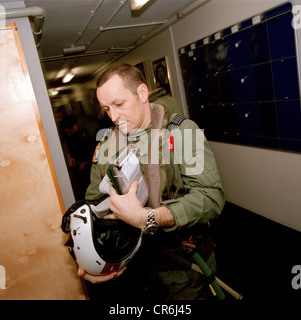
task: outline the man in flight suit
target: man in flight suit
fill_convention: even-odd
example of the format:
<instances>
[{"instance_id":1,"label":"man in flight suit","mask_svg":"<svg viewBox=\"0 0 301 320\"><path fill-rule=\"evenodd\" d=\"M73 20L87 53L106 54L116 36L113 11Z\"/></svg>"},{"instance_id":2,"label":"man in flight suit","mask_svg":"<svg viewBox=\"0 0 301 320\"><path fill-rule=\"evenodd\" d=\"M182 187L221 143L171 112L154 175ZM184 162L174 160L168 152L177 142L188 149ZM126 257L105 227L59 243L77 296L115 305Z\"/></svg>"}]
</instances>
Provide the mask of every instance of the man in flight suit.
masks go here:
<instances>
[{"instance_id":1,"label":"man in flight suit","mask_svg":"<svg viewBox=\"0 0 301 320\"><path fill-rule=\"evenodd\" d=\"M214 245L209 234L208 221L220 215L225 202L225 195L214 156L202 132L194 122L178 114L171 114L169 106L149 102L149 93L147 85L139 70L127 64L112 66L100 76L97 82L97 96L101 109L107 113L115 125L115 133L120 132L127 137L129 143L136 144L140 150L148 150L147 161L141 165L149 185L150 193L147 208L142 207L136 196L138 182L133 182L127 194L119 195L111 187L110 196L112 214L105 215L104 219L119 219L146 232L150 224L157 226L158 230L152 235L144 235L144 244L137 257L144 261L138 266L147 270L141 279L130 279L127 284L127 288L120 289L126 297L131 287L136 288L135 283L141 284L146 278L150 279L142 287L148 287L151 293L162 299L204 299L204 280L201 274L190 269L190 257L181 246L184 240L190 238L197 239L197 245L210 268L215 271ZM107 152L101 152L104 147L107 136L99 144L95 151L91 173L91 180L85 196L86 200L101 200L104 195L99 192L99 184L106 173L106 166L103 156ZM118 286L118 279L136 276L130 273L131 263L127 268L108 274L96 276L88 274L79 266L78 273L83 279L93 283L101 284L100 289L111 286ZM167 138L158 139L159 163L151 163L152 139L155 129L172 134L162 135ZM162 160L163 146L166 142L171 161L167 164ZM184 138L187 131L191 132L188 140ZM147 135L147 139L141 139L141 133ZM150 144L143 148L140 144L144 142ZM196 164L198 156L202 163ZM201 146L198 140L202 141Z\"/></svg>"}]
</instances>

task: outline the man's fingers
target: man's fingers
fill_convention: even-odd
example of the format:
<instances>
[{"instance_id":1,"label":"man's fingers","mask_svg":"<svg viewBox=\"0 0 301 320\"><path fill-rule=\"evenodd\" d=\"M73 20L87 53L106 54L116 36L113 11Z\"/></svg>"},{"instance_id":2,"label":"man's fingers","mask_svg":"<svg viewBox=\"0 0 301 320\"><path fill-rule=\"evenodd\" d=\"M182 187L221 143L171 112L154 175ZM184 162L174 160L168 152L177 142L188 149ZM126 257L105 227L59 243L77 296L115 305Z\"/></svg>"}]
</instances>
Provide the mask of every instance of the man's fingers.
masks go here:
<instances>
[{"instance_id":1,"label":"man's fingers","mask_svg":"<svg viewBox=\"0 0 301 320\"><path fill-rule=\"evenodd\" d=\"M139 184L139 182L138 181L134 181L130 186L128 193L130 193L131 192L136 194ZM114 187L111 187L110 191L110 195L111 197L117 195L118 195Z\"/></svg>"},{"instance_id":2,"label":"man's fingers","mask_svg":"<svg viewBox=\"0 0 301 320\"><path fill-rule=\"evenodd\" d=\"M131 185L129 189L128 193L132 193L136 194L138 189L139 183L138 181L134 181Z\"/></svg>"},{"instance_id":3,"label":"man's fingers","mask_svg":"<svg viewBox=\"0 0 301 320\"><path fill-rule=\"evenodd\" d=\"M117 193L114 187L112 186L110 189L110 196L111 196L114 195L112 196L117 195Z\"/></svg>"},{"instance_id":4,"label":"man's fingers","mask_svg":"<svg viewBox=\"0 0 301 320\"><path fill-rule=\"evenodd\" d=\"M124 272L127 268L125 265L121 270L117 271L117 277L124 273Z\"/></svg>"},{"instance_id":5,"label":"man's fingers","mask_svg":"<svg viewBox=\"0 0 301 320\"><path fill-rule=\"evenodd\" d=\"M117 272L112 272L112 273L104 275L98 276L91 275L86 273L85 274L82 278L85 280L95 284L100 284L104 282L106 282L113 279L117 277Z\"/></svg>"},{"instance_id":6,"label":"man's fingers","mask_svg":"<svg viewBox=\"0 0 301 320\"><path fill-rule=\"evenodd\" d=\"M112 214L108 214L103 217L103 219L113 219L111 220L117 219L115 215L113 214L115 213L110 213Z\"/></svg>"},{"instance_id":7,"label":"man's fingers","mask_svg":"<svg viewBox=\"0 0 301 320\"><path fill-rule=\"evenodd\" d=\"M93 275L86 273L84 269L80 267L78 269L78 275L83 278L83 279L92 283L99 284L112 280L117 277L121 275L126 269L126 267L124 267L120 270L116 272L116 271L113 272L108 274L94 275Z\"/></svg>"},{"instance_id":8,"label":"man's fingers","mask_svg":"<svg viewBox=\"0 0 301 320\"><path fill-rule=\"evenodd\" d=\"M79 267L78 268L78 276L83 277L85 274L85 270L83 268Z\"/></svg>"}]
</instances>

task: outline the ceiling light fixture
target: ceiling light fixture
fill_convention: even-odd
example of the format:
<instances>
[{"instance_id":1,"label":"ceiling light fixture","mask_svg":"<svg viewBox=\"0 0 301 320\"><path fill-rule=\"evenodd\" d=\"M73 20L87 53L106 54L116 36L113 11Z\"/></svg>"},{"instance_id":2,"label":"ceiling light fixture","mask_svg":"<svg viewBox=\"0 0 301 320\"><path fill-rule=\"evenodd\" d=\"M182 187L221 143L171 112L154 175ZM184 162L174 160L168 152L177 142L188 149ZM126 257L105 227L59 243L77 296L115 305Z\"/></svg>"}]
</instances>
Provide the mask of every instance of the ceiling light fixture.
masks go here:
<instances>
[{"instance_id":1,"label":"ceiling light fixture","mask_svg":"<svg viewBox=\"0 0 301 320\"><path fill-rule=\"evenodd\" d=\"M130 0L130 2L131 10L135 11L136 10L140 10L146 3L150 1L151 0Z\"/></svg>"},{"instance_id":2,"label":"ceiling light fixture","mask_svg":"<svg viewBox=\"0 0 301 320\"><path fill-rule=\"evenodd\" d=\"M64 76L64 77L62 81L64 83L70 82L73 78L75 75L73 73L69 72Z\"/></svg>"},{"instance_id":3,"label":"ceiling light fixture","mask_svg":"<svg viewBox=\"0 0 301 320\"><path fill-rule=\"evenodd\" d=\"M59 91L55 89L51 89L49 90L48 91L49 97L53 97L59 94Z\"/></svg>"},{"instance_id":4,"label":"ceiling light fixture","mask_svg":"<svg viewBox=\"0 0 301 320\"><path fill-rule=\"evenodd\" d=\"M86 51L86 47L84 46L76 46L72 45L72 46L68 48L64 48L63 51L64 55L69 55L82 53Z\"/></svg>"}]
</instances>

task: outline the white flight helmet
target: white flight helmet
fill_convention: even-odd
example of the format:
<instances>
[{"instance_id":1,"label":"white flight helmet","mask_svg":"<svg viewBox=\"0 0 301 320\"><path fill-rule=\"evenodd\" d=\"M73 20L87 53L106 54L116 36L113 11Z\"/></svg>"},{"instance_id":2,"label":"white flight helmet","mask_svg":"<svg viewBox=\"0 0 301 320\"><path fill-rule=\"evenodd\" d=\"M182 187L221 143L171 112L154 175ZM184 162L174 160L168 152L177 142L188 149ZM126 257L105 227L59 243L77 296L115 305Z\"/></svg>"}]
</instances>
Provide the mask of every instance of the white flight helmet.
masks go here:
<instances>
[{"instance_id":1,"label":"white flight helmet","mask_svg":"<svg viewBox=\"0 0 301 320\"><path fill-rule=\"evenodd\" d=\"M71 247L70 253L80 266L86 270L89 274L98 275L102 273L107 273L120 270L123 267L131 260L141 245L142 235L142 231L127 224L119 220L106 220L102 218L98 218L93 214L90 204L84 201L77 202L68 209L63 218L62 229L65 233L70 233L70 238L66 244Z\"/></svg>"},{"instance_id":2,"label":"white flight helmet","mask_svg":"<svg viewBox=\"0 0 301 320\"><path fill-rule=\"evenodd\" d=\"M70 233L70 239L66 244L73 248L69 251L77 261L80 266L88 273L97 275L103 273L120 270L123 267L131 260L141 245L142 239L142 231L127 224L119 220L107 220L102 218L110 212L110 200L109 196L95 206L84 200L78 201L69 208L63 217L62 226L62 230L66 233ZM141 171L139 159L137 157L137 152L133 145L130 145L123 150L108 168L106 175L99 185L100 192L107 195L112 185L121 193L126 193L129 187L133 181L139 181L137 196L142 206L144 206L149 196L149 189L145 179Z\"/></svg>"}]
</instances>

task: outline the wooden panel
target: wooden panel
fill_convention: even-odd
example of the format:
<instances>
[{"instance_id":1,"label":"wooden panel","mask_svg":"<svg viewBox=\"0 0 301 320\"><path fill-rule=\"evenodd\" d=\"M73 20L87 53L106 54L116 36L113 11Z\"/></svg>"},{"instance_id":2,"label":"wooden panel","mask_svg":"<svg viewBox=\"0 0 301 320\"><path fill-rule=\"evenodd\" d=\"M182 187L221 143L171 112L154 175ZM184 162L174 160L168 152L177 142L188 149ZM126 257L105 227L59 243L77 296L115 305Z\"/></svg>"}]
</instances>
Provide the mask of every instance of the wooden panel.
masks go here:
<instances>
[{"instance_id":1,"label":"wooden panel","mask_svg":"<svg viewBox=\"0 0 301 320\"><path fill-rule=\"evenodd\" d=\"M0 299L85 299L81 283L77 275L75 263L64 245L66 238L60 228L61 219L64 208L41 121L16 28L12 27L0 30L0 196L0 264L6 268L6 290L0 290Z\"/></svg>"}]
</instances>

